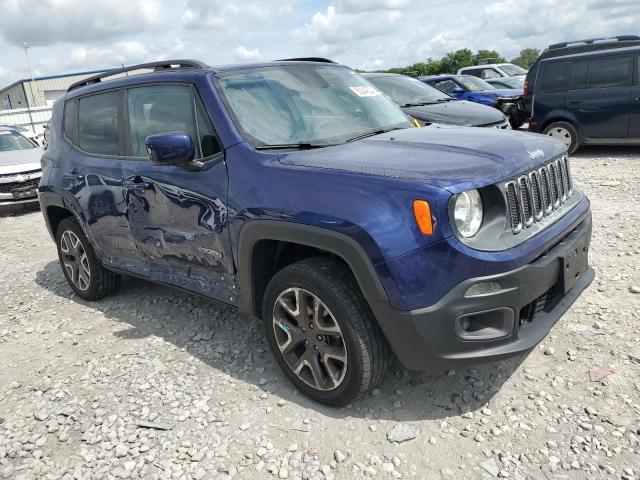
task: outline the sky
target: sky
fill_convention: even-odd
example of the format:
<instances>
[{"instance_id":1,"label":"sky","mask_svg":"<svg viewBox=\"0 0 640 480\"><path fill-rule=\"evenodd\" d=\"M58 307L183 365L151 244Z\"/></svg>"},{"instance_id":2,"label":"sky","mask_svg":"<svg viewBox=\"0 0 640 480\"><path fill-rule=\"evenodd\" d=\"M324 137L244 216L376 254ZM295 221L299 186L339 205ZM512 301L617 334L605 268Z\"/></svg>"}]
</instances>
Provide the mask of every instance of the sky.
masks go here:
<instances>
[{"instance_id":1,"label":"sky","mask_svg":"<svg viewBox=\"0 0 640 480\"><path fill-rule=\"evenodd\" d=\"M30 43L29 53L36 76L69 73L172 58L195 58L211 65L261 61L300 56L324 56L358 69L373 70L408 65L431 57L436 59L458 48L495 49L507 58L514 58L523 47L543 48L551 43L600 36L640 33L640 0L258 0L0 0L0 49L3 53L0 63L0 87L29 76L23 43Z\"/></svg>"}]
</instances>

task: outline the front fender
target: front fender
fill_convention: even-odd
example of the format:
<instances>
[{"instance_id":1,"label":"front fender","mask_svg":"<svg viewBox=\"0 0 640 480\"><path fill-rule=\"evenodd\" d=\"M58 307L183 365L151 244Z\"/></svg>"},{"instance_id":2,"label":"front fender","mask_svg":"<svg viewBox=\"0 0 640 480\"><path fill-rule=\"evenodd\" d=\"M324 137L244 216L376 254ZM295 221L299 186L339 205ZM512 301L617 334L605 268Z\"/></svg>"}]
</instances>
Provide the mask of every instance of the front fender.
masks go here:
<instances>
[{"instance_id":1,"label":"front fender","mask_svg":"<svg viewBox=\"0 0 640 480\"><path fill-rule=\"evenodd\" d=\"M241 312L253 315L257 313L259 307L256 303L256 293L254 289L254 273L252 264L253 252L257 243L262 240L284 241L316 248L332 253L344 260L353 273L360 288L369 304L388 300L387 294L369 257L360 244L348 235L324 228L294 222L271 220L253 220L245 223L240 230L238 238L238 307Z\"/></svg>"}]
</instances>

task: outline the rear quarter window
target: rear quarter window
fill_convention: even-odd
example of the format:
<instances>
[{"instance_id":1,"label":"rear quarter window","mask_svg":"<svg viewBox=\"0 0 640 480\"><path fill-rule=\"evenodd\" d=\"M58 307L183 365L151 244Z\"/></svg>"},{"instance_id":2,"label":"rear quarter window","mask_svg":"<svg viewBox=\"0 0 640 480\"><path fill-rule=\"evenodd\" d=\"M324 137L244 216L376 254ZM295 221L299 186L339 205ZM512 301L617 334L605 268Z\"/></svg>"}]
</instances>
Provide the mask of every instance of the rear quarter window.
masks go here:
<instances>
[{"instance_id":1,"label":"rear quarter window","mask_svg":"<svg viewBox=\"0 0 640 480\"><path fill-rule=\"evenodd\" d=\"M78 101L76 100L65 102L63 125L64 136L73 144L78 145Z\"/></svg>"},{"instance_id":2,"label":"rear quarter window","mask_svg":"<svg viewBox=\"0 0 640 480\"><path fill-rule=\"evenodd\" d=\"M570 61L556 61L554 62L548 62L544 65L542 79L542 91L546 93L560 92L565 91L569 88L570 66Z\"/></svg>"}]
</instances>

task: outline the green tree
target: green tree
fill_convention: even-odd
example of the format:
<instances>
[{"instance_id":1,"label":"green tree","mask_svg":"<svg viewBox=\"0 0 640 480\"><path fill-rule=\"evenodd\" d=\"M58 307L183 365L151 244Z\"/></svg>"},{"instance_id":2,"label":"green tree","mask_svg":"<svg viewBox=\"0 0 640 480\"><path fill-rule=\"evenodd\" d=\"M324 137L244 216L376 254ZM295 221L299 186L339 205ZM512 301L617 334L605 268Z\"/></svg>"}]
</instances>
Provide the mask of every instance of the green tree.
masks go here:
<instances>
[{"instance_id":1,"label":"green tree","mask_svg":"<svg viewBox=\"0 0 640 480\"><path fill-rule=\"evenodd\" d=\"M521 50L519 56L512 59L511 62L522 67L522 68L529 69L533 64L540 54L539 50L535 48L526 48Z\"/></svg>"},{"instance_id":2,"label":"green tree","mask_svg":"<svg viewBox=\"0 0 640 480\"><path fill-rule=\"evenodd\" d=\"M489 60L491 61L486 63L505 63L506 59L501 56L497 51L493 50L481 49L476 54L474 57L474 64L479 64L483 60Z\"/></svg>"},{"instance_id":3,"label":"green tree","mask_svg":"<svg viewBox=\"0 0 640 480\"><path fill-rule=\"evenodd\" d=\"M458 69L468 66L474 65L474 56L471 50L467 49L460 49L456 51L447 53L440 61L439 70L437 73L456 73Z\"/></svg>"}]
</instances>

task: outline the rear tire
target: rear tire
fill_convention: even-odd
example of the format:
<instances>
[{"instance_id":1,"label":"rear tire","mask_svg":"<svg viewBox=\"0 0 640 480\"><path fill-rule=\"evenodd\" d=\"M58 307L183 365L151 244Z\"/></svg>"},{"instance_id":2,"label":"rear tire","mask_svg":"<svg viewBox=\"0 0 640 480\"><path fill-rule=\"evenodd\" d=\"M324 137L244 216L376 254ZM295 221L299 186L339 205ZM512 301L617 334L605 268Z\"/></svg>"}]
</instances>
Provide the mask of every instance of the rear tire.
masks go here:
<instances>
[{"instance_id":1,"label":"rear tire","mask_svg":"<svg viewBox=\"0 0 640 480\"><path fill-rule=\"evenodd\" d=\"M328 257L316 257L303 260L288 266L276 273L266 288L263 304L263 315L266 337L280 367L297 389L315 401L332 406L342 406L364 395L380 382L390 357L389 347L349 269L341 263Z\"/></svg>"},{"instance_id":2,"label":"rear tire","mask_svg":"<svg viewBox=\"0 0 640 480\"><path fill-rule=\"evenodd\" d=\"M575 127L571 123L561 121L552 123L544 128L543 134L544 134L563 142L567 146L569 154L573 154L580 146L580 141L578 133Z\"/></svg>"},{"instance_id":3,"label":"rear tire","mask_svg":"<svg viewBox=\"0 0 640 480\"><path fill-rule=\"evenodd\" d=\"M104 268L98 259L89 241L75 219L69 217L62 220L57 228L56 241L60 264L66 279L71 287L77 295L86 300L97 300L109 295L117 290L121 282L121 276Z\"/></svg>"}]
</instances>

